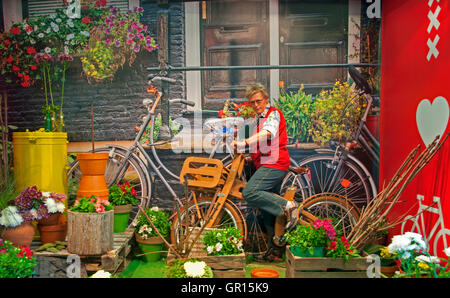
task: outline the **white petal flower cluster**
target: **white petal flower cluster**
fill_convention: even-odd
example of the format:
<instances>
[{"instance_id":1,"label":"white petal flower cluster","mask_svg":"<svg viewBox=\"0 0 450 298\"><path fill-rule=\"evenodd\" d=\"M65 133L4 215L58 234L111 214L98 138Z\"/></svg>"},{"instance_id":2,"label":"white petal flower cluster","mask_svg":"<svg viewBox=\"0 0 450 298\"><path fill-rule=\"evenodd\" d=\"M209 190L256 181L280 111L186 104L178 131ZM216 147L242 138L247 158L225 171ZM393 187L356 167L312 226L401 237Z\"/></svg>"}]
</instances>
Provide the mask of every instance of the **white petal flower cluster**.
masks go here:
<instances>
[{"instance_id":1,"label":"white petal flower cluster","mask_svg":"<svg viewBox=\"0 0 450 298\"><path fill-rule=\"evenodd\" d=\"M51 213L63 213L65 206L63 202L58 202L54 200L49 192L43 192L42 194L45 199L45 204L50 214Z\"/></svg>"},{"instance_id":2,"label":"white petal flower cluster","mask_svg":"<svg viewBox=\"0 0 450 298\"><path fill-rule=\"evenodd\" d=\"M2 211L0 215L0 225L7 227L14 227L19 226L23 221L23 217L18 214L18 210L16 206L9 206L2 210Z\"/></svg>"},{"instance_id":3,"label":"white petal flower cluster","mask_svg":"<svg viewBox=\"0 0 450 298\"><path fill-rule=\"evenodd\" d=\"M98 271L90 277L93 278L109 278L111 277L111 273L108 272L103 270L100 270Z\"/></svg>"},{"instance_id":4,"label":"white petal flower cluster","mask_svg":"<svg viewBox=\"0 0 450 298\"><path fill-rule=\"evenodd\" d=\"M191 261L184 263L184 269L188 277L198 278L203 276L204 275L206 271L205 272L206 263L202 261L198 262L189 262Z\"/></svg>"},{"instance_id":5,"label":"white petal flower cluster","mask_svg":"<svg viewBox=\"0 0 450 298\"><path fill-rule=\"evenodd\" d=\"M408 232L402 235L397 235L392 238L392 242L388 247L389 253L396 253L402 258L411 258L413 251L426 250L428 245L422 240L422 235L416 233Z\"/></svg>"},{"instance_id":6,"label":"white petal flower cluster","mask_svg":"<svg viewBox=\"0 0 450 298\"><path fill-rule=\"evenodd\" d=\"M434 263L435 264L439 264L440 260L438 257L434 256L419 255L414 259L419 262L422 262L430 264Z\"/></svg>"}]
</instances>

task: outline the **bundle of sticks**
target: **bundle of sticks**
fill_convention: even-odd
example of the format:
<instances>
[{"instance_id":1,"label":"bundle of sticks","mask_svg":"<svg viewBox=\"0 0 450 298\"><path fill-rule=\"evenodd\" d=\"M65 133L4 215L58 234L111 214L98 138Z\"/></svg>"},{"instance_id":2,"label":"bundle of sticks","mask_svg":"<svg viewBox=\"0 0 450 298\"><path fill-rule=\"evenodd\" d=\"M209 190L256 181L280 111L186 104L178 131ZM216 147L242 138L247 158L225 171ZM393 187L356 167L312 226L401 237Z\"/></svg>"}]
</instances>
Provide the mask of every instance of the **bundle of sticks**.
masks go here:
<instances>
[{"instance_id":1,"label":"bundle of sticks","mask_svg":"<svg viewBox=\"0 0 450 298\"><path fill-rule=\"evenodd\" d=\"M396 203L398 203L402 193L408 185L428 163L435 155L449 137L450 133L447 133L441 143L439 141L439 136L424 150L419 154L420 145L414 148L397 171L387 186L383 188L373 200L366 206L362 210L360 218L351 231L348 238L349 242L357 248L360 249L375 239L380 232L386 231L397 225L402 223L407 215L415 205L402 215L397 217L394 221L388 222L387 217L394 207Z\"/></svg>"}]
</instances>

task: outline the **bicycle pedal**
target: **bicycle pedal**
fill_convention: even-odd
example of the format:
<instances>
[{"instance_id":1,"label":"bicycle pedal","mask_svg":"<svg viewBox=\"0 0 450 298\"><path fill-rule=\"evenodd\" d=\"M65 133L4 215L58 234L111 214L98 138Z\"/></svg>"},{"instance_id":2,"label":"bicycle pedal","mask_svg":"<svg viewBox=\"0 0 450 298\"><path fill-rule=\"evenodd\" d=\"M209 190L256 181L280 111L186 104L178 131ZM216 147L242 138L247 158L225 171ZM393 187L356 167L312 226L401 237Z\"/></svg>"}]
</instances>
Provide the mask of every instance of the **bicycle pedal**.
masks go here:
<instances>
[{"instance_id":1,"label":"bicycle pedal","mask_svg":"<svg viewBox=\"0 0 450 298\"><path fill-rule=\"evenodd\" d=\"M272 240L273 240L273 243L277 246L281 247L285 245L286 243L286 237L284 236L274 236Z\"/></svg>"}]
</instances>

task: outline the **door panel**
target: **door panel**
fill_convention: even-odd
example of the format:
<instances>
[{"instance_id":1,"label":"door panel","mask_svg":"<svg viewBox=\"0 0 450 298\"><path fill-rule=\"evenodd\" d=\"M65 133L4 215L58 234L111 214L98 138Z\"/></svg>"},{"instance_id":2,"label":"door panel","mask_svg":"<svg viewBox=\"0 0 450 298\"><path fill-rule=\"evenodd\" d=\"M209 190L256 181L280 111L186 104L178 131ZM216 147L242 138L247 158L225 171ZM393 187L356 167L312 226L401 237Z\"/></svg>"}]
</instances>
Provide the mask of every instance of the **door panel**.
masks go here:
<instances>
[{"instance_id":1,"label":"door panel","mask_svg":"<svg viewBox=\"0 0 450 298\"><path fill-rule=\"evenodd\" d=\"M280 64L285 65L330 64L340 64L346 62L347 46L348 0L306 0L294 1L282 0L280 4ZM308 68L304 69L280 70L280 79L284 81L287 88L296 91L303 82L306 92L318 93L323 88L331 87L337 79L345 79L345 68Z\"/></svg>"},{"instance_id":2,"label":"door panel","mask_svg":"<svg viewBox=\"0 0 450 298\"><path fill-rule=\"evenodd\" d=\"M268 64L269 55L268 50L268 7L267 0L254 0L250 1L206 1L206 15L202 25L202 62L204 66L228 66L251 65L263 65ZM225 100L230 99L237 102L244 101L245 89L248 85L258 82L268 84L268 70L218 70L216 71L205 71L202 75L203 85L202 83L203 109L218 109L222 107Z\"/></svg>"}]
</instances>

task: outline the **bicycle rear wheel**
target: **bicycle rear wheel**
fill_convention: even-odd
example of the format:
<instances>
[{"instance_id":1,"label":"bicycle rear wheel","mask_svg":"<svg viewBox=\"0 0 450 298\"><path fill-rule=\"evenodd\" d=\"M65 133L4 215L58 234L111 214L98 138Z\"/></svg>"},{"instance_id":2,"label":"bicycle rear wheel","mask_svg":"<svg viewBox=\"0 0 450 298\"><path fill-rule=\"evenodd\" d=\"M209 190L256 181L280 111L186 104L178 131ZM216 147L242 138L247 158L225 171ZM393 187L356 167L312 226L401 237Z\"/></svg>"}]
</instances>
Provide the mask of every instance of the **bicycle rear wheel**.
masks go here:
<instances>
[{"instance_id":1,"label":"bicycle rear wheel","mask_svg":"<svg viewBox=\"0 0 450 298\"><path fill-rule=\"evenodd\" d=\"M125 161L125 150L117 147L109 147L96 149L95 152L104 152L109 153L109 160L108 160L104 176L108 187L114 184L121 184L128 182L136 191L139 202L133 206L128 223L128 227L132 227L133 220L137 217L139 210L137 206L140 205L144 208L148 208L149 200L151 193L151 182L142 162L131 156ZM72 205L76 197L76 190L78 187L82 174L77 159L71 165L67 175L70 187L69 192L69 206ZM124 169L117 179L113 180L123 162L126 162Z\"/></svg>"},{"instance_id":2,"label":"bicycle rear wheel","mask_svg":"<svg viewBox=\"0 0 450 298\"><path fill-rule=\"evenodd\" d=\"M331 154L317 154L306 158L299 162L299 167L310 167L310 175L313 191L314 194L327 193L334 193L346 197L361 208L363 206L367 204L376 194L376 189L373 189L371 181L372 177L360 168L360 166L350 160L344 160L339 172L337 174L337 162L334 161L334 156ZM345 188L341 185L342 178L348 180L352 183L349 187Z\"/></svg>"},{"instance_id":3,"label":"bicycle rear wheel","mask_svg":"<svg viewBox=\"0 0 450 298\"><path fill-rule=\"evenodd\" d=\"M360 212L357 206L339 194L331 193L320 193L322 194L317 194L309 198L303 202L303 209L304 209L315 216L321 219L331 219L336 232L347 237L357 222L360 216ZM297 219L301 218L301 208L297 212Z\"/></svg>"},{"instance_id":4,"label":"bicycle rear wheel","mask_svg":"<svg viewBox=\"0 0 450 298\"><path fill-rule=\"evenodd\" d=\"M171 234L171 240L173 244L178 244L180 240L181 231L185 236L188 228L200 228L205 224L206 220L204 217L207 212L213 203L213 197L201 197L197 199L197 205L192 199L189 203L186 211L186 206L180 208L179 213L174 215L172 223ZM245 222L245 219L239 209L231 202L226 200L218 217L212 228L218 229L228 227L234 227L240 230L245 242L247 234L247 230ZM182 232L179 228L183 229ZM185 225L187 220L187 226Z\"/></svg>"}]
</instances>

